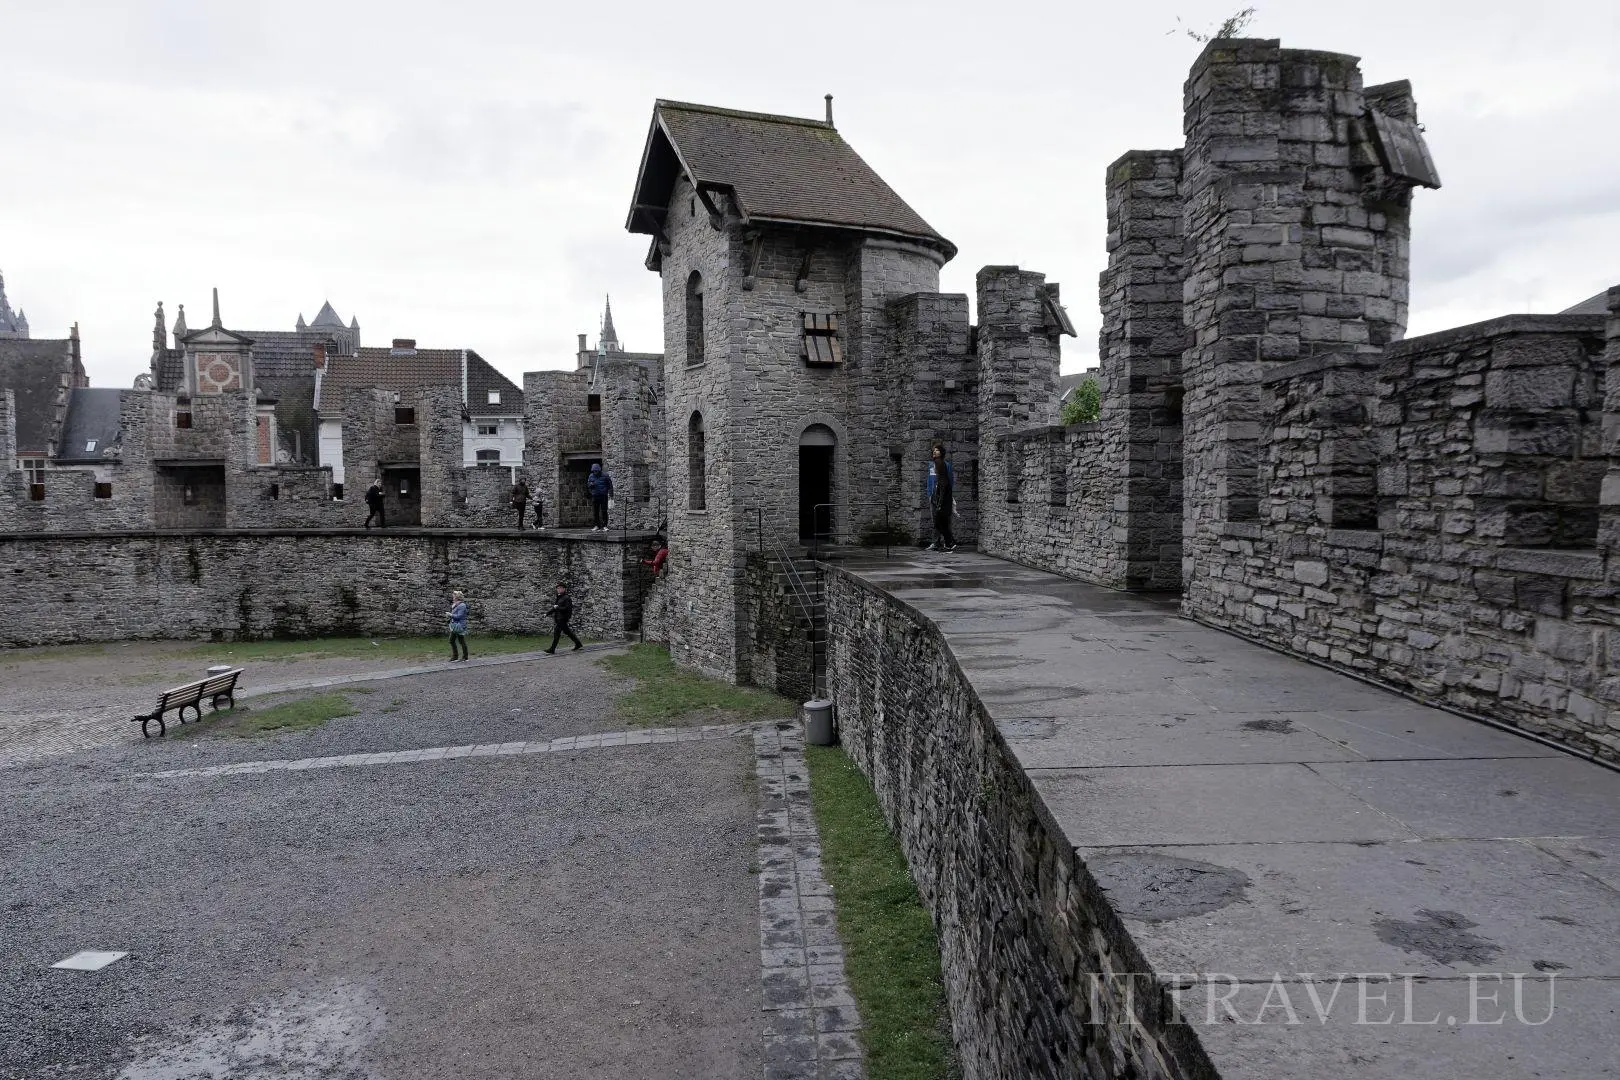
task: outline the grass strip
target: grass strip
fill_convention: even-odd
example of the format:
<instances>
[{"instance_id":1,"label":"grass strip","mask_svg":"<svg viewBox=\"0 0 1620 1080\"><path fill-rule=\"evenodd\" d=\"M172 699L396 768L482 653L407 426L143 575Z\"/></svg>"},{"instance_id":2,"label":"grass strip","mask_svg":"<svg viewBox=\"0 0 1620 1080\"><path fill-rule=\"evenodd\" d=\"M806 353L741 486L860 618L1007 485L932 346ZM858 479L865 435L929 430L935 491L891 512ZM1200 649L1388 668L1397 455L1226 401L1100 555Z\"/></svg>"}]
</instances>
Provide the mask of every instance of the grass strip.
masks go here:
<instances>
[{"instance_id":1,"label":"grass strip","mask_svg":"<svg viewBox=\"0 0 1620 1080\"><path fill-rule=\"evenodd\" d=\"M448 635L427 637L387 638L355 637L334 637L303 639L276 639L260 641L215 642L196 646L180 652L183 657L220 662L273 661L374 657L428 661L447 658ZM469 637L469 652L473 655L497 655L542 650L550 645L551 635L494 635Z\"/></svg>"},{"instance_id":2,"label":"grass strip","mask_svg":"<svg viewBox=\"0 0 1620 1080\"><path fill-rule=\"evenodd\" d=\"M356 710L344 693L326 693L284 702L264 709L256 709L240 704L235 709L206 713L202 722L170 727L170 734L183 738L215 732L240 737L259 737L315 728L335 718L354 714Z\"/></svg>"},{"instance_id":3,"label":"grass strip","mask_svg":"<svg viewBox=\"0 0 1620 1080\"><path fill-rule=\"evenodd\" d=\"M792 716L798 707L788 699L758 688L741 687L676 667L665 647L649 643L636 643L624 653L601 658L596 662L610 672L636 679L635 686L615 701L621 717L632 726L645 726L679 718L702 722L711 718L709 714L721 713L746 719L780 718Z\"/></svg>"},{"instance_id":4,"label":"grass strip","mask_svg":"<svg viewBox=\"0 0 1620 1080\"><path fill-rule=\"evenodd\" d=\"M821 839L823 868L835 895L838 930L844 945L846 973L863 1022L861 1036L870 1080L944 1080L955 1075L936 935L930 918L920 900L899 845L886 827L873 789L851 759L838 747L806 747L813 804Z\"/></svg>"}]
</instances>

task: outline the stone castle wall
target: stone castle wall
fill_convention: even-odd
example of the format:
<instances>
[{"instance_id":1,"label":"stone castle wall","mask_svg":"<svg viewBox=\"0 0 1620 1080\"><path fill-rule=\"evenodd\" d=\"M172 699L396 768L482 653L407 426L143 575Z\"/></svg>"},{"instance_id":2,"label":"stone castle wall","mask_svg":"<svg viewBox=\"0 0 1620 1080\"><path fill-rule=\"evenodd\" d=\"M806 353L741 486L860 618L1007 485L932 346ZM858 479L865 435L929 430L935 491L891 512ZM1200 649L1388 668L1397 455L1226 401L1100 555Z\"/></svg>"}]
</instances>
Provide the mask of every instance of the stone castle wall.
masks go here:
<instances>
[{"instance_id":1,"label":"stone castle wall","mask_svg":"<svg viewBox=\"0 0 1620 1080\"><path fill-rule=\"evenodd\" d=\"M10 602L0 647L139 639L249 639L329 635L423 635L443 631L450 590L464 590L471 606L474 646L479 633L546 633L552 624L544 616L559 580L568 581L576 599L575 628L582 634L614 640L632 629L625 589L640 550L630 543L483 532L203 531L185 535L150 533L0 536L0 562L31 583Z\"/></svg>"},{"instance_id":2,"label":"stone castle wall","mask_svg":"<svg viewBox=\"0 0 1620 1080\"><path fill-rule=\"evenodd\" d=\"M1199 619L1398 687L1420 698L1501 720L1609 760L1620 760L1620 645L1613 549L1599 544L1600 489L1606 467L1600 419L1605 362L1605 321L1599 316L1518 316L1401 342L1376 359L1328 357L1281 366L1266 374L1260 406L1262 522L1227 526L1220 604L1200 604Z\"/></svg>"},{"instance_id":3,"label":"stone castle wall","mask_svg":"<svg viewBox=\"0 0 1620 1080\"><path fill-rule=\"evenodd\" d=\"M830 695L836 703L840 742L873 784L886 822L899 839L938 936L946 995L963 1075L985 1080L1027 1080L1032 1077L1202 1077L1215 1075L1190 1026L1165 1024L1170 1009L1158 990L1121 974L1152 970L1004 744L935 626L912 609L835 568L829 570Z\"/></svg>"}]
</instances>

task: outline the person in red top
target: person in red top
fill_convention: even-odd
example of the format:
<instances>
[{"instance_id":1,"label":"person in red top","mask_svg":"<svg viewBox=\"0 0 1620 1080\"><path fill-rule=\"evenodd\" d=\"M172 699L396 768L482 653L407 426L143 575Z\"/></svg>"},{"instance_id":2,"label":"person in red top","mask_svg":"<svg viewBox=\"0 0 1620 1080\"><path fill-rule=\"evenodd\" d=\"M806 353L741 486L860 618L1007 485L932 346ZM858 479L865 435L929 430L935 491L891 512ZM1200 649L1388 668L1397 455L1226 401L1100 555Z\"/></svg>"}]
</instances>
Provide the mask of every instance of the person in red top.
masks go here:
<instances>
[{"instance_id":1,"label":"person in red top","mask_svg":"<svg viewBox=\"0 0 1620 1080\"><path fill-rule=\"evenodd\" d=\"M668 556L667 542L660 538L658 548L651 560L641 560L642 564L650 567L654 576L658 576Z\"/></svg>"}]
</instances>

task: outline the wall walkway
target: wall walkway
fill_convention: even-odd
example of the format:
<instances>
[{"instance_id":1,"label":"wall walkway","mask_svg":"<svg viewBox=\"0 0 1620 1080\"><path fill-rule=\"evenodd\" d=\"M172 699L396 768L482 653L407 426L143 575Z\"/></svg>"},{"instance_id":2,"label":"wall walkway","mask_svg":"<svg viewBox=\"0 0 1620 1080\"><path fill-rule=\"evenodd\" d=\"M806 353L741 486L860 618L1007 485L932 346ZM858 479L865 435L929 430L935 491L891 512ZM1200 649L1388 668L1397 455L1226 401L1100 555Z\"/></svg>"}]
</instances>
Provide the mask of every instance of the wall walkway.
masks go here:
<instances>
[{"instance_id":1,"label":"wall walkway","mask_svg":"<svg viewBox=\"0 0 1620 1080\"><path fill-rule=\"evenodd\" d=\"M977 555L917 555L832 569L829 577L830 685L844 745L872 780L940 931L947 989L967 1077L1388 1077L1606 1075L1618 1055L1613 1019L1620 1007L1620 774L1537 741L1429 707L1179 617L1172 602L1119 593Z\"/></svg>"}]
</instances>

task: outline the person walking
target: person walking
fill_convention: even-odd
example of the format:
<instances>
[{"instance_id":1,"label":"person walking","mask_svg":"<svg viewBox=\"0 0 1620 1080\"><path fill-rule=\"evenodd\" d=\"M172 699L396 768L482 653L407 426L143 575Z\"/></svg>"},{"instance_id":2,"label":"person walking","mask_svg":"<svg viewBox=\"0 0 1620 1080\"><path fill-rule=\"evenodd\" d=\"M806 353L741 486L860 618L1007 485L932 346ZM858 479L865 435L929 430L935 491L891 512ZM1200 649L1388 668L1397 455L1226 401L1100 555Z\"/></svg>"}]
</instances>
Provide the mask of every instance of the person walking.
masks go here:
<instances>
[{"instance_id":1,"label":"person walking","mask_svg":"<svg viewBox=\"0 0 1620 1080\"><path fill-rule=\"evenodd\" d=\"M538 530L545 530L546 528L543 523L543 501L541 492L538 490L533 491L533 505L534 503L533 515L534 527Z\"/></svg>"},{"instance_id":2,"label":"person walking","mask_svg":"<svg viewBox=\"0 0 1620 1080\"><path fill-rule=\"evenodd\" d=\"M593 510L593 531L608 532L608 511L614 491L612 477L603 470L600 463L593 463L587 481L587 490L592 502Z\"/></svg>"},{"instance_id":3,"label":"person walking","mask_svg":"<svg viewBox=\"0 0 1620 1080\"><path fill-rule=\"evenodd\" d=\"M365 523L365 528L370 529L373 516L377 520L379 527L386 528L386 523L384 513L384 496L381 478L375 480L365 493L364 499L368 509L368 513Z\"/></svg>"},{"instance_id":4,"label":"person walking","mask_svg":"<svg viewBox=\"0 0 1620 1080\"><path fill-rule=\"evenodd\" d=\"M458 662L458 644L459 646L459 660L465 662L468 658L468 651L466 642L468 607L461 591L452 591L452 606L447 614L450 621L449 628L450 643L452 656L450 662Z\"/></svg>"},{"instance_id":5,"label":"person walking","mask_svg":"<svg viewBox=\"0 0 1620 1080\"><path fill-rule=\"evenodd\" d=\"M523 531L525 514L530 496L530 491L525 481L520 477L512 490L510 497L510 505L517 511L517 525L518 531Z\"/></svg>"},{"instance_id":6,"label":"person walking","mask_svg":"<svg viewBox=\"0 0 1620 1080\"><path fill-rule=\"evenodd\" d=\"M954 487L954 475L951 465L945 460L943 444L935 441L932 446L927 486L927 490L936 536L928 550L949 552L955 550L952 517L955 512Z\"/></svg>"},{"instance_id":7,"label":"person walking","mask_svg":"<svg viewBox=\"0 0 1620 1080\"><path fill-rule=\"evenodd\" d=\"M554 654L560 638L565 635L574 642L573 648L577 651L584 646L568 625L573 611L573 603L565 584L559 582L556 586L556 595L555 602L546 614L554 618L554 636L550 647L543 651L549 654Z\"/></svg>"}]
</instances>

